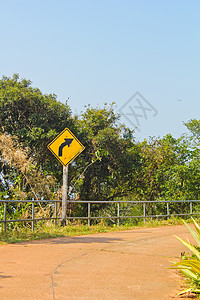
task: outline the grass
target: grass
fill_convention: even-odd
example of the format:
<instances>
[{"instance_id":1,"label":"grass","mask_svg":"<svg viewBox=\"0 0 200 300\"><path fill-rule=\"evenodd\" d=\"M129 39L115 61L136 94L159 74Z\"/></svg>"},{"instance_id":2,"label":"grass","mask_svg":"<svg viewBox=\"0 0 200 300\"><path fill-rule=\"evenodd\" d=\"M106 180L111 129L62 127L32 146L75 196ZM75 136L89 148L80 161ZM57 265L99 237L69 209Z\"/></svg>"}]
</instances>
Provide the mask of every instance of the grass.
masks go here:
<instances>
[{"instance_id":1,"label":"grass","mask_svg":"<svg viewBox=\"0 0 200 300\"><path fill-rule=\"evenodd\" d=\"M168 220L150 219L146 220L145 226L143 220L136 225L130 223L126 223L125 225L116 226L115 224L111 226L106 225L106 222L101 221L99 224L90 226L78 222L72 225L70 224L64 227L58 226L54 226L54 224L50 222L44 223L40 222L35 226L35 230L36 231L32 232L30 227L23 227L15 225L13 228L9 227L6 233L2 232L0 234L0 244L5 244L18 243L26 241L30 241L42 239L47 239L60 237L71 236L76 236L92 234L98 233L102 233L116 231L132 230L135 228L143 228L163 226L178 225L184 224L180 218L173 218ZM190 218L187 222L191 222Z\"/></svg>"}]
</instances>

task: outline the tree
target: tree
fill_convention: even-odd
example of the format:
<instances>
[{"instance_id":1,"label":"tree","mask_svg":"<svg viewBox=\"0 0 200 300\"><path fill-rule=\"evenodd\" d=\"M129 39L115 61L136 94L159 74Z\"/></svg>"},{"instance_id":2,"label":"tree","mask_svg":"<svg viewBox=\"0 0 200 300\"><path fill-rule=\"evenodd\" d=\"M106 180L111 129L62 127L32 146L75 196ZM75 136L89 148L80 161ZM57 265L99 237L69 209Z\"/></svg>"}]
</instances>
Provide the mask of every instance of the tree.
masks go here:
<instances>
[{"instance_id":1,"label":"tree","mask_svg":"<svg viewBox=\"0 0 200 300\"><path fill-rule=\"evenodd\" d=\"M19 143L17 137L12 137L6 134L0 134L0 148L2 165L4 172L9 171L9 176L5 176L2 183L1 188L1 193L0 198L8 197L12 199L22 199L20 200L34 199L38 200L43 198L44 199L51 199L52 197L55 185L55 180L52 175L45 174L42 170L37 168L35 163L33 159L28 157L27 153L29 152L25 149ZM3 168L6 166L6 169Z\"/></svg>"},{"instance_id":2,"label":"tree","mask_svg":"<svg viewBox=\"0 0 200 300\"><path fill-rule=\"evenodd\" d=\"M143 199L149 201L153 201L157 199L163 195L165 190L164 187L168 179L167 174L169 170L172 165L176 164L176 155L175 150L176 142L171 135L168 135L162 139L157 139L151 138L148 142L145 140L138 145L140 150L141 164L140 170L138 174L138 188L137 190L138 194L138 198Z\"/></svg>"},{"instance_id":3,"label":"tree","mask_svg":"<svg viewBox=\"0 0 200 300\"><path fill-rule=\"evenodd\" d=\"M200 142L200 120L192 119L187 122L185 124L188 129L192 135L192 138L199 140L197 141Z\"/></svg>"},{"instance_id":4,"label":"tree","mask_svg":"<svg viewBox=\"0 0 200 300\"><path fill-rule=\"evenodd\" d=\"M184 200L199 199L200 171L200 157L199 152L196 147L192 146L190 140L184 135L177 139L173 138L170 134L161 139L150 139L148 142L144 141L140 144L141 168L138 174L138 185L137 194L138 199L148 200L149 202L157 200ZM174 213L184 212L187 205L186 203L181 203L180 205L174 204L170 206ZM160 205L159 209L158 213L162 213L162 205ZM153 210L153 205L149 204L149 207Z\"/></svg>"},{"instance_id":5,"label":"tree","mask_svg":"<svg viewBox=\"0 0 200 300\"><path fill-rule=\"evenodd\" d=\"M61 179L62 173L62 168L59 162L53 158L51 154L47 148L47 144L55 138L64 128L68 127L73 131L74 127L70 109L67 103L63 104L57 100L55 95L50 94L48 95L44 94L37 88L33 88L31 85L31 81L24 79L20 80L18 75L14 74L12 78L4 77L0 80L0 131L3 133L9 134L13 136L17 136L20 143L23 143L24 147L28 146L29 150L28 156L33 157L38 167L42 168L50 172L53 172L58 179Z\"/></svg>"},{"instance_id":6,"label":"tree","mask_svg":"<svg viewBox=\"0 0 200 300\"><path fill-rule=\"evenodd\" d=\"M127 128L118 124L118 115L115 114L114 108L114 104L109 105L111 106L105 105L102 109L98 108L91 108L89 105L86 110L77 121L77 127L80 133L81 139L86 148L81 157L77 158L76 164L73 167L74 171L81 168L82 170L77 173L81 173L84 171L77 187L79 187L80 198L90 200L105 200L112 199L128 194L128 190L131 190L132 184L135 178L135 174L134 170L137 168L138 158L136 151L135 152L136 145L133 138L132 132Z\"/></svg>"},{"instance_id":7,"label":"tree","mask_svg":"<svg viewBox=\"0 0 200 300\"><path fill-rule=\"evenodd\" d=\"M166 191L166 195L172 199L183 200L198 200L200 196L199 192L200 180L200 160L198 136L198 121L194 120L188 122L186 126L191 129L192 135L190 136L186 135L182 135L179 139L176 140L176 144L175 153L177 158L176 163L172 165L168 173L168 180L165 186Z\"/></svg>"}]
</instances>

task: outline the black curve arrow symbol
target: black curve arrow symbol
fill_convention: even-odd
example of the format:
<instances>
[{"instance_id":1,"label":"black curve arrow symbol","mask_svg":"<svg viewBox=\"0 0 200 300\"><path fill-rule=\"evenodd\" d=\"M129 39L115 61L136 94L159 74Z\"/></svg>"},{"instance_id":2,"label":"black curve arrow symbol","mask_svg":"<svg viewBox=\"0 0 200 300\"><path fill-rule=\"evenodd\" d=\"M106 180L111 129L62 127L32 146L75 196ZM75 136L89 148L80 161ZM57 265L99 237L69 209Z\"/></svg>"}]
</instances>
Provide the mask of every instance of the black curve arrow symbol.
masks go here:
<instances>
[{"instance_id":1,"label":"black curve arrow symbol","mask_svg":"<svg viewBox=\"0 0 200 300\"><path fill-rule=\"evenodd\" d=\"M69 139L65 138L65 142L62 143L59 147L58 156L62 156L63 148L66 146L70 147L71 143L72 143L73 139Z\"/></svg>"}]
</instances>

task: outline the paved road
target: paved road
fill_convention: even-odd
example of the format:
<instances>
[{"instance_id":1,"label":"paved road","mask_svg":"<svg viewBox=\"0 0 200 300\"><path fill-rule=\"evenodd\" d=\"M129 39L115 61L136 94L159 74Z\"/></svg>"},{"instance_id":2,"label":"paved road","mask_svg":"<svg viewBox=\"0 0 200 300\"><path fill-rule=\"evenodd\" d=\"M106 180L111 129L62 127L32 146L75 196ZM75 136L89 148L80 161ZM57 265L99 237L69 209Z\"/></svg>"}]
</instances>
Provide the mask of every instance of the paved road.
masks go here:
<instances>
[{"instance_id":1,"label":"paved road","mask_svg":"<svg viewBox=\"0 0 200 300\"><path fill-rule=\"evenodd\" d=\"M78 237L68 237L11 245L0 245L0 300L36 300L97 300L166 300L173 299L176 293L181 290L182 279L179 276L176 270L167 269L172 265L169 261L176 257L180 257L180 253L186 250L182 244L173 237L174 233L183 238L191 237L185 226L169 226L171 227L148 228L135 229L128 231L98 234Z\"/></svg>"}]
</instances>

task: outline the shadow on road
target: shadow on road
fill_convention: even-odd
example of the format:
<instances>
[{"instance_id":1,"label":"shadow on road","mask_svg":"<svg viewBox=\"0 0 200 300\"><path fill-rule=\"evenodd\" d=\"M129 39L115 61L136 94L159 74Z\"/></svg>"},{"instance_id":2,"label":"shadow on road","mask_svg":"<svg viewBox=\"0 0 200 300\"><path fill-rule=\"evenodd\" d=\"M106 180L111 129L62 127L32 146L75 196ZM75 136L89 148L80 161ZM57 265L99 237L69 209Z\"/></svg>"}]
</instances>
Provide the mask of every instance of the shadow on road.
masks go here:
<instances>
[{"instance_id":1,"label":"shadow on road","mask_svg":"<svg viewBox=\"0 0 200 300\"><path fill-rule=\"evenodd\" d=\"M2 273L0 271L0 279L12 278L11 277L13 276L1 275Z\"/></svg>"},{"instance_id":2,"label":"shadow on road","mask_svg":"<svg viewBox=\"0 0 200 300\"><path fill-rule=\"evenodd\" d=\"M1 275L2 273L0 271L0 280L3 279L11 278L13 276ZM0 286L1 289L3 287L1 286Z\"/></svg>"},{"instance_id":3,"label":"shadow on road","mask_svg":"<svg viewBox=\"0 0 200 300\"><path fill-rule=\"evenodd\" d=\"M72 244L81 243L85 244L98 243L110 243L123 241L122 239L116 238L99 237L95 237L83 236L79 237L75 236L77 237L64 237L51 239L34 241L30 243L39 244L46 244L44 243L51 244ZM24 242L23 244L25 244ZM27 242L26 244L28 244Z\"/></svg>"}]
</instances>

